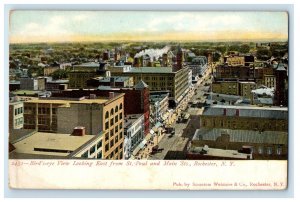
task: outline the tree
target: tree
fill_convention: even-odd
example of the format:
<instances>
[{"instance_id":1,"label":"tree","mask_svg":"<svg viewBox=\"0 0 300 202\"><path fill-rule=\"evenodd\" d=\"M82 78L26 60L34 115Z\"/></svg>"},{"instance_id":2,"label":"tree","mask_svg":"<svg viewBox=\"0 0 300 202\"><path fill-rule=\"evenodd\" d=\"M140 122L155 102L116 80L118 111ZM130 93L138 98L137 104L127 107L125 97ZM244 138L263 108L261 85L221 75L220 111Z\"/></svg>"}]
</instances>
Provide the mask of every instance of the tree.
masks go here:
<instances>
[{"instance_id":1,"label":"tree","mask_svg":"<svg viewBox=\"0 0 300 202\"><path fill-rule=\"evenodd\" d=\"M218 62L221 56L221 53L217 52L214 52L213 55L213 62Z\"/></svg>"},{"instance_id":2,"label":"tree","mask_svg":"<svg viewBox=\"0 0 300 202\"><path fill-rule=\"evenodd\" d=\"M248 44L244 44L240 46L239 51L241 53L249 53L250 49L250 46Z\"/></svg>"},{"instance_id":3,"label":"tree","mask_svg":"<svg viewBox=\"0 0 300 202\"><path fill-rule=\"evenodd\" d=\"M237 45L231 45L228 47L228 51L239 51L239 46Z\"/></svg>"},{"instance_id":4,"label":"tree","mask_svg":"<svg viewBox=\"0 0 300 202\"><path fill-rule=\"evenodd\" d=\"M225 46L219 46L215 48L215 50L221 52L223 54L227 51L227 47Z\"/></svg>"},{"instance_id":5,"label":"tree","mask_svg":"<svg viewBox=\"0 0 300 202\"><path fill-rule=\"evenodd\" d=\"M54 71L51 75L54 80L60 79L67 78L67 71L62 69L61 69Z\"/></svg>"},{"instance_id":6,"label":"tree","mask_svg":"<svg viewBox=\"0 0 300 202\"><path fill-rule=\"evenodd\" d=\"M257 52L256 54L258 59L260 59L264 60L271 57L271 51L266 48L260 48L256 50L258 51Z\"/></svg>"}]
</instances>

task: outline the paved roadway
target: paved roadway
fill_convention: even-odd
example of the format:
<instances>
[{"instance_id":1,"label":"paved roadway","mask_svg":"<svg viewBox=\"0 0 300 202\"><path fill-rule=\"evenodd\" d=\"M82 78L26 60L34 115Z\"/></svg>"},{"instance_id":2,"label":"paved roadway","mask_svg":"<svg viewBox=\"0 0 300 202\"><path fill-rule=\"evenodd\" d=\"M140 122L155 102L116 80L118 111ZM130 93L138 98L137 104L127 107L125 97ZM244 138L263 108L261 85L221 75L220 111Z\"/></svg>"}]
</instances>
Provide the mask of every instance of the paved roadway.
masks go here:
<instances>
[{"instance_id":1,"label":"paved roadway","mask_svg":"<svg viewBox=\"0 0 300 202\"><path fill-rule=\"evenodd\" d=\"M200 124L199 115L203 113L203 108L192 108L187 102L201 101L205 101L207 97L203 95L208 92L212 81L210 77L210 67L204 77L200 79L195 87L195 91L190 92L188 98L177 107L176 112L176 118L178 118L183 112L191 114L189 120L185 123L179 123L173 122L172 125L175 129L175 136L171 137L167 134L163 135L162 139L158 143L159 148L163 148L162 152L157 153L153 155L148 155L148 159L152 160L159 159L159 160L166 159L185 159L186 148L189 142L192 138L196 129L200 128ZM208 83L208 85L204 86L205 83Z\"/></svg>"}]
</instances>

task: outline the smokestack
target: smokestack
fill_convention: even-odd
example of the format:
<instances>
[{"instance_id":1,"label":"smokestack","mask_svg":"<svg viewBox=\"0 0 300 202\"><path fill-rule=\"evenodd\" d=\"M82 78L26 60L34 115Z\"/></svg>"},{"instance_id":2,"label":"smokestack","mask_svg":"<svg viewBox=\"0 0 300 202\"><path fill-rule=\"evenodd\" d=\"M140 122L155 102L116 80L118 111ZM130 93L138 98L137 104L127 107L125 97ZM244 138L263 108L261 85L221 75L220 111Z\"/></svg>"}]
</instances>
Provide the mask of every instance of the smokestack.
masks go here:
<instances>
[{"instance_id":1,"label":"smokestack","mask_svg":"<svg viewBox=\"0 0 300 202\"><path fill-rule=\"evenodd\" d=\"M73 131L72 135L75 136L84 136L85 134L85 128L86 127L78 126L74 128Z\"/></svg>"}]
</instances>

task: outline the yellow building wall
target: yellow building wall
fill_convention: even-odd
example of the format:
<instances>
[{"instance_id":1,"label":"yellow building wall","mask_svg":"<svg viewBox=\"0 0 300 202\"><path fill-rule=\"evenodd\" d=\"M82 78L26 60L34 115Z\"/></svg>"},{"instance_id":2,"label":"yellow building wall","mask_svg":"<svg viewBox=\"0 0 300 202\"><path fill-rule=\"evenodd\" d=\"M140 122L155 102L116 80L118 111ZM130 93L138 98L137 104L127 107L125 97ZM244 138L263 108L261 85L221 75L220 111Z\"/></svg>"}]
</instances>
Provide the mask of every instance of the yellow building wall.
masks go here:
<instances>
[{"instance_id":1,"label":"yellow building wall","mask_svg":"<svg viewBox=\"0 0 300 202\"><path fill-rule=\"evenodd\" d=\"M103 158L106 159L122 159L124 154L123 153L124 131L124 96L122 96L111 102L107 104L103 107L103 125L105 135L103 137Z\"/></svg>"}]
</instances>

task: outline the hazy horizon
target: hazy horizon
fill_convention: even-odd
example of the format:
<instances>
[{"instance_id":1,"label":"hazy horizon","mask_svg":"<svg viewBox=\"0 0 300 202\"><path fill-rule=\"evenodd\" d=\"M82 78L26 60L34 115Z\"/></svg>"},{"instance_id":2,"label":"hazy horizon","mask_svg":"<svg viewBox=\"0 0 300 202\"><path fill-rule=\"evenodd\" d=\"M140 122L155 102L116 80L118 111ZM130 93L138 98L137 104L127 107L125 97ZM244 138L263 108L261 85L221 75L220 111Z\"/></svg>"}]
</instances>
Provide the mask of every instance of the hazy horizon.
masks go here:
<instances>
[{"instance_id":1,"label":"hazy horizon","mask_svg":"<svg viewBox=\"0 0 300 202\"><path fill-rule=\"evenodd\" d=\"M243 12L231 11L209 12L173 12L168 11L164 12L150 11L42 11L19 10L10 12L10 43L14 44L25 43L50 43L95 42L114 42L118 41L135 42L168 42L166 41L199 42L253 42L276 41L281 42L288 41L288 16L286 12Z\"/></svg>"}]
</instances>

